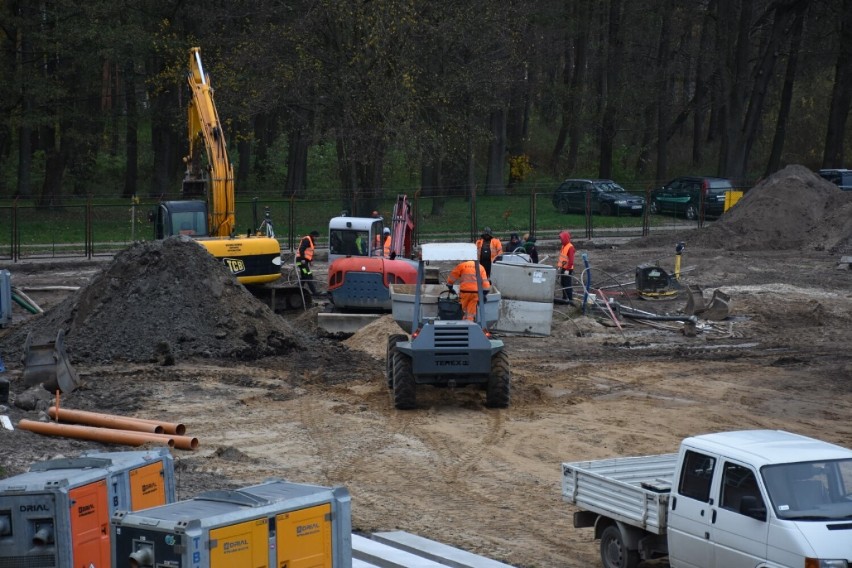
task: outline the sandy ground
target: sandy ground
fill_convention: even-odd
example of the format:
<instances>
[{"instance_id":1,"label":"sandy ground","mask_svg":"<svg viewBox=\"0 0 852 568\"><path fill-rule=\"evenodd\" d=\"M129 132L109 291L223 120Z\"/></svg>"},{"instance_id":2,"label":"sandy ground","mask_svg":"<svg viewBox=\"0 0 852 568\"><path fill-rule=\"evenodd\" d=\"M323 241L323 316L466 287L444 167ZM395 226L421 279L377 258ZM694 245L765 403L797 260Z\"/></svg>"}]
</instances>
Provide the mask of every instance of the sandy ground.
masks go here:
<instances>
[{"instance_id":1,"label":"sandy ground","mask_svg":"<svg viewBox=\"0 0 852 568\"><path fill-rule=\"evenodd\" d=\"M674 326L659 328L628 322L621 331L599 312L556 305L551 337L504 337L513 367L513 402L507 410L486 409L481 391L420 388L415 411L395 411L384 378L385 336L397 330L390 316L345 343L374 357L348 370L347 380L324 380L322 367L314 375L294 368L300 353L250 362L181 360L171 367L149 364L113 364L78 368L87 386L67 396L63 404L115 413L185 422L202 443L196 452L177 451L179 498L189 498L201 490L244 485L275 477L314 484L347 486L352 495L353 526L356 531L405 530L526 568L599 566L597 546L590 529L572 529L572 507L562 502L560 491L561 461L674 452L684 436L733 429L766 428L786 429L852 447L852 356L852 271L835 269L840 255L824 252L725 252L714 249L688 249L683 259L684 283L699 284L708 293L719 287L733 298L732 318L693 337L686 337ZM578 249L587 251L598 285L619 292L616 282L631 283L635 265L655 259L671 270L673 248L640 249L579 243ZM103 445L0 430L0 464L8 475L23 471L30 462ZM15 286L83 282L91 275L83 269L60 275L50 267L11 266ZM684 296L667 302L632 301L634 306L659 313L674 313L685 305ZM48 306L61 300L62 292L31 292L33 299ZM313 313L287 316L311 334ZM14 420L38 416L13 407L8 412ZM12 368L8 375L14 382L19 372Z\"/></svg>"}]
</instances>

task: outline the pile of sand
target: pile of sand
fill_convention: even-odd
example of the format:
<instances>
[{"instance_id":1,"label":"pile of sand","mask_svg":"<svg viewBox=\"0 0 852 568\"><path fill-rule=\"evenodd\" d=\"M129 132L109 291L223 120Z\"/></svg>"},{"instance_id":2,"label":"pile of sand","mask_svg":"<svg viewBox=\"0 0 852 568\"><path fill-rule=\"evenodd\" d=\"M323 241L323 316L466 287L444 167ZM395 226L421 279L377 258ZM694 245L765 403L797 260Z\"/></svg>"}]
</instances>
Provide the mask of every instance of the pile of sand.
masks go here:
<instances>
[{"instance_id":1,"label":"pile of sand","mask_svg":"<svg viewBox=\"0 0 852 568\"><path fill-rule=\"evenodd\" d=\"M188 357L230 358L244 360L288 353L305 345L305 338L264 304L253 297L222 264L191 239L175 237L162 241L138 243L116 255L112 262L89 283L41 318L32 318L1 339L9 360L18 360L27 334L31 331L38 341L54 340L59 329L65 330L67 350L73 362L153 362L168 354L177 359Z\"/></svg>"}]
</instances>

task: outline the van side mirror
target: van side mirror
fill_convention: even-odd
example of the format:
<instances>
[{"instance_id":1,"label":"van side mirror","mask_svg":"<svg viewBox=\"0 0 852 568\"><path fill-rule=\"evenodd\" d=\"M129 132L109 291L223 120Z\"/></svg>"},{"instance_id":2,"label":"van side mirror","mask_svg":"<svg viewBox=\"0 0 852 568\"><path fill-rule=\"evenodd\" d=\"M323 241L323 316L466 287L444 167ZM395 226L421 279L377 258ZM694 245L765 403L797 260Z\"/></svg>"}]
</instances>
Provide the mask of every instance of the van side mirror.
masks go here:
<instances>
[{"instance_id":1,"label":"van side mirror","mask_svg":"<svg viewBox=\"0 0 852 568\"><path fill-rule=\"evenodd\" d=\"M743 496L741 499L739 512L744 515L761 521L766 521L766 508L759 503L757 497L753 496Z\"/></svg>"}]
</instances>

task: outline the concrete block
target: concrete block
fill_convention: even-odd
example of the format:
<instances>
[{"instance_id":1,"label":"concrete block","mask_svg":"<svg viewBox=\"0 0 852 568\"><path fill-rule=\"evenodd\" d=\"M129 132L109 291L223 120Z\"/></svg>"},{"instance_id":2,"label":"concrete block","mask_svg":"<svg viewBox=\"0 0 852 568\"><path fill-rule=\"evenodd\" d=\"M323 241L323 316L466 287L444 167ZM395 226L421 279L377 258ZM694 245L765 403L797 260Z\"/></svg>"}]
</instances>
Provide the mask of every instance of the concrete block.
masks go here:
<instances>
[{"instance_id":1,"label":"concrete block","mask_svg":"<svg viewBox=\"0 0 852 568\"><path fill-rule=\"evenodd\" d=\"M380 568L447 568L447 566L417 555L381 543L362 536L352 534L352 554L353 560L365 561Z\"/></svg>"},{"instance_id":2,"label":"concrete block","mask_svg":"<svg viewBox=\"0 0 852 568\"><path fill-rule=\"evenodd\" d=\"M443 566L454 568L511 568L511 566L491 559L416 535L402 531L376 533L371 537L377 541L438 562Z\"/></svg>"},{"instance_id":3,"label":"concrete block","mask_svg":"<svg viewBox=\"0 0 852 568\"><path fill-rule=\"evenodd\" d=\"M333 313L326 313L322 312L317 314L317 324L319 328L331 333L354 333L382 316L381 314Z\"/></svg>"}]
</instances>

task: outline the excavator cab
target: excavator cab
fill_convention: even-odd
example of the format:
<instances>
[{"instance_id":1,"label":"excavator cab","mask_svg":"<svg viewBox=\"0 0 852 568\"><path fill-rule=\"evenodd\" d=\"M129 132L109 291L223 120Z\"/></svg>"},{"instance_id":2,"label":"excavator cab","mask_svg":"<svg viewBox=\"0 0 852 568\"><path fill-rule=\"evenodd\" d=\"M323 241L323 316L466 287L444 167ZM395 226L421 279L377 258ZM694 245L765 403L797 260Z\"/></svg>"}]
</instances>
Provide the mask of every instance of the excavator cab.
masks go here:
<instances>
[{"instance_id":1,"label":"excavator cab","mask_svg":"<svg viewBox=\"0 0 852 568\"><path fill-rule=\"evenodd\" d=\"M207 223L207 208L204 201L165 201L160 203L153 212L152 219L154 226L155 238L161 239L171 236L184 235L196 238L208 236Z\"/></svg>"}]
</instances>

